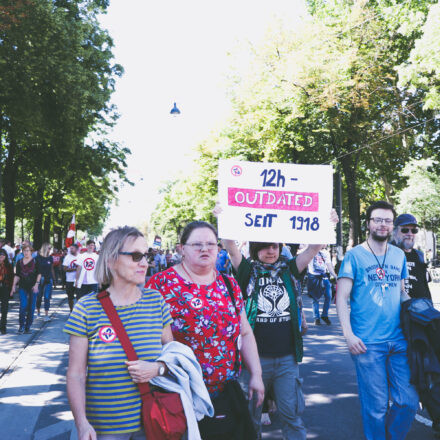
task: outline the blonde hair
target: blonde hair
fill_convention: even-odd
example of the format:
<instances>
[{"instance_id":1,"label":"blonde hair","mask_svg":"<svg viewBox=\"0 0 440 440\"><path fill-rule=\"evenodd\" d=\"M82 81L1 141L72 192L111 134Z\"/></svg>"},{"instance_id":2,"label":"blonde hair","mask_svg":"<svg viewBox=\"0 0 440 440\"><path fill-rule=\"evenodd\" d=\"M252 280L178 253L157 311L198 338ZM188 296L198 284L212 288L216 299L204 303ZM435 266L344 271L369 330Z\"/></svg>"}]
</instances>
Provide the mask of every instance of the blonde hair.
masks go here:
<instances>
[{"instance_id":1,"label":"blonde hair","mask_svg":"<svg viewBox=\"0 0 440 440\"><path fill-rule=\"evenodd\" d=\"M43 243L41 247L39 252L42 257L48 257L52 248L52 247L49 242L48 244L47 242L45 243Z\"/></svg>"},{"instance_id":2,"label":"blonde hair","mask_svg":"<svg viewBox=\"0 0 440 440\"><path fill-rule=\"evenodd\" d=\"M99 257L96 268L95 275L98 282L101 286L106 285L111 285L113 278L109 265L109 263L115 262L119 257L119 253L128 239L135 239L139 237L145 237L137 228L126 226L123 227L120 227L109 232L105 238L100 249Z\"/></svg>"}]
</instances>

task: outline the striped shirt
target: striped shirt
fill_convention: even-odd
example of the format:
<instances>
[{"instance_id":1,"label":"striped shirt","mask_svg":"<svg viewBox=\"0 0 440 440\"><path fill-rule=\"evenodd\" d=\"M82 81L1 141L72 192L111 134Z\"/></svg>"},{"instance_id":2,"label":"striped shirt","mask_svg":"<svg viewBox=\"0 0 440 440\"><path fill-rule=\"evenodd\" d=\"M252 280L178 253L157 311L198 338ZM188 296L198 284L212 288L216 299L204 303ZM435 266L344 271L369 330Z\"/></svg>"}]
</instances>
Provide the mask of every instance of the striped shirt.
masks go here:
<instances>
[{"instance_id":1,"label":"striped shirt","mask_svg":"<svg viewBox=\"0 0 440 440\"><path fill-rule=\"evenodd\" d=\"M64 328L64 332L77 336L88 338L88 365L86 389L86 408L87 418L98 434L119 434L133 432L141 429L141 400L137 385L132 380L125 365L126 355L95 293L91 293L80 299L75 306ZM139 358L146 361L154 361L160 356L162 348L161 339L163 328L172 322L168 307L160 293L155 290L143 289L143 295L136 303L126 306L117 306L116 309Z\"/></svg>"}]
</instances>

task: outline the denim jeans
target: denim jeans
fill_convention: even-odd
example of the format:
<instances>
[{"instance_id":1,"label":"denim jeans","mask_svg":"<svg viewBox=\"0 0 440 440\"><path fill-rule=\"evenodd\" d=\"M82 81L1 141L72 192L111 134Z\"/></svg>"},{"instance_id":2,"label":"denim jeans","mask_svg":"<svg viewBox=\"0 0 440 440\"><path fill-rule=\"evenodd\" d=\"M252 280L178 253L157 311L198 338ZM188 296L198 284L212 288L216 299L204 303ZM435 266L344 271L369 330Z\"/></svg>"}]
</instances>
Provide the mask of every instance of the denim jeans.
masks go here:
<instances>
[{"instance_id":1,"label":"denim jeans","mask_svg":"<svg viewBox=\"0 0 440 440\"><path fill-rule=\"evenodd\" d=\"M32 324L34 316L35 307L37 298L37 293L33 293L32 289L27 290L19 287L20 308L19 309L19 324L20 328L24 328L28 330Z\"/></svg>"},{"instance_id":2,"label":"denim jeans","mask_svg":"<svg viewBox=\"0 0 440 440\"><path fill-rule=\"evenodd\" d=\"M331 296L332 295L331 290L331 283L329 279L325 277L322 281L322 284L324 288L323 297L324 295L324 303L322 311L321 317L328 317L328 311L330 306ZM316 319L320 318L319 309L319 300L317 300L313 298L313 304L314 318Z\"/></svg>"},{"instance_id":3,"label":"denim jeans","mask_svg":"<svg viewBox=\"0 0 440 440\"><path fill-rule=\"evenodd\" d=\"M43 277L42 276L40 283L36 307L39 311L41 307L42 300L44 297L44 308L47 312L48 311L50 307L50 303L53 286L53 280L51 279L45 281Z\"/></svg>"},{"instance_id":4,"label":"denim jeans","mask_svg":"<svg viewBox=\"0 0 440 440\"><path fill-rule=\"evenodd\" d=\"M414 386L410 384L410 372L407 357L407 342L403 338L396 341L373 344L365 344L367 348L366 354L352 355L356 368L364 431L365 436L367 440L403 440L409 431L417 410L419 399ZM393 403L389 408L390 395Z\"/></svg>"},{"instance_id":5,"label":"denim jeans","mask_svg":"<svg viewBox=\"0 0 440 440\"><path fill-rule=\"evenodd\" d=\"M262 369L262 374L265 390L272 388L275 400L282 424L282 432L286 440L306 440L306 430L300 416L304 410L305 405L304 398L302 391L302 380L299 376L299 369L293 355L288 355L283 357L271 358L260 357L260 361ZM249 408L259 440L261 437L261 421L262 405L256 408L256 395L249 404ZM243 390L247 395L250 375L246 369L243 369L240 381Z\"/></svg>"}]
</instances>

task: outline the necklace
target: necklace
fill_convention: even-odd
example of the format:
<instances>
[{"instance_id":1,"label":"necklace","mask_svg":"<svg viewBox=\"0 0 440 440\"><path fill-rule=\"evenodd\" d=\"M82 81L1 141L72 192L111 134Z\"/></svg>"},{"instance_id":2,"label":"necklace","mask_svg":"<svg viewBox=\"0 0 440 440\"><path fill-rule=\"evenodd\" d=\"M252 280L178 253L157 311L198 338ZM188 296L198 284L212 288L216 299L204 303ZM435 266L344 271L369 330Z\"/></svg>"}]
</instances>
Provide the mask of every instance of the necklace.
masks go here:
<instances>
[{"instance_id":1,"label":"necklace","mask_svg":"<svg viewBox=\"0 0 440 440\"><path fill-rule=\"evenodd\" d=\"M379 267L376 269L376 273L379 279L382 280L385 278L386 274L384 267L386 259L388 247L388 243L386 246L386 249L383 260L382 265L380 263L378 258L373 250L369 244L368 240L367 238L366 242L370 250L374 256L376 260ZM381 284L382 292L388 287L389 287L387 283L383 283Z\"/></svg>"},{"instance_id":2,"label":"necklace","mask_svg":"<svg viewBox=\"0 0 440 440\"><path fill-rule=\"evenodd\" d=\"M189 278L192 283L195 284L200 284L195 282L190 274L186 268L183 262L182 260L181 265L184 271ZM210 284L209 282L208 284Z\"/></svg>"}]
</instances>

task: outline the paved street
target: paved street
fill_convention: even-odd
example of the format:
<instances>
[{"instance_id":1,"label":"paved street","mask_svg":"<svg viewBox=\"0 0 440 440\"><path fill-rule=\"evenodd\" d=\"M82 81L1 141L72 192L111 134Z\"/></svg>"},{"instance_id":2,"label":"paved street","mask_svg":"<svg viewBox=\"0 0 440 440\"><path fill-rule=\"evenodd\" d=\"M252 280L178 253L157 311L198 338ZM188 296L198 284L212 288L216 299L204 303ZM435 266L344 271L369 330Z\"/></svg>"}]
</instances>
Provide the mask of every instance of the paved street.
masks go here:
<instances>
[{"instance_id":1,"label":"paved street","mask_svg":"<svg viewBox=\"0 0 440 440\"><path fill-rule=\"evenodd\" d=\"M40 317L34 321L33 333L29 335L17 335L18 312L16 300L12 301L7 334L1 337L2 354L0 358L0 423L2 427L1 440L72 440L77 438L65 391L65 375L67 364L68 339L61 331L69 313L64 292L55 291L53 297L52 320L45 324ZM308 334L305 339L305 358L301 367L307 406L303 417L308 430L308 439L327 440L362 440L362 431L355 373L354 368L341 333L333 304L330 315L333 324L329 327L324 325L320 327L310 324ZM427 414L420 412L407 440L433 439ZM273 424L264 428L264 439L283 439L276 416ZM433 285L434 301L440 309L440 284ZM306 296L305 303L308 323L312 322L311 302Z\"/></svg>"}]
</instances>

